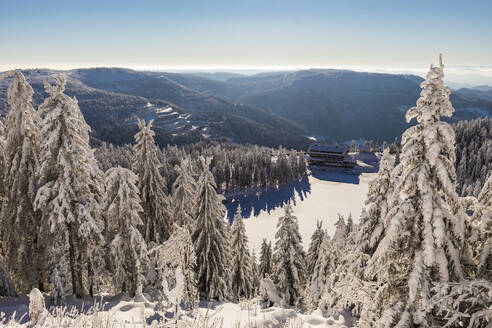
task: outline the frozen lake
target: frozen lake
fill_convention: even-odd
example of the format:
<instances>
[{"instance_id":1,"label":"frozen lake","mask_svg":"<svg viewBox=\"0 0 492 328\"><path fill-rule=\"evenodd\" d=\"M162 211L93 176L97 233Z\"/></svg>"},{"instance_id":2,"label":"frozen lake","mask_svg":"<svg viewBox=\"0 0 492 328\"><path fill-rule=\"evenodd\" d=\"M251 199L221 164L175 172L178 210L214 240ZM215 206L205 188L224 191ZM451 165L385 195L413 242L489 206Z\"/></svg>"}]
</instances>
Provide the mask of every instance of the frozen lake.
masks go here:
<instances>
[{"instance_id":1,"label":"frozen lake","mask_svg":"<svg viewBox=\"0 0 492 328\"><path fill-rule=\"evenodd\" d=\"M279 186L279 188L247 193L228 198L227 206L229 213L234 212L240 202L249 241L250 250L254 250L258 258L261 243L264 238L271 240L273 246L275 239L276 225L279 217L284 214L283 205L290 201L293 206L294 214L298 219L300 232L302 236L305 250L309 246L310 238L316 227L316 220L323 220L323 226L331 236L335 230L334 225L338 218L338 214L343 215L346 219L351 212L355 223L357 223L366 198L369 182L376 177L376 173L351 173L335 171L316 171L311 175L293 183Z\"/></svg>"}]
</instances>

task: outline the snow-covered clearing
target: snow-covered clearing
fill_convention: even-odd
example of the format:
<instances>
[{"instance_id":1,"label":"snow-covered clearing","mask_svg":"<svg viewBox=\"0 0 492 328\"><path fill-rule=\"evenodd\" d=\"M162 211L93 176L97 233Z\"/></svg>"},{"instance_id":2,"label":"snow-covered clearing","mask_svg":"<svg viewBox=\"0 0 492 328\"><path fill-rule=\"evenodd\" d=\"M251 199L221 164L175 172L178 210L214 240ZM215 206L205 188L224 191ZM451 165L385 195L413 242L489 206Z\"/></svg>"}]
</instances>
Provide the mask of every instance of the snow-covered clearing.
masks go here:
<instances>
[{"instance_id":1,"label":"snow-covered clearing","mask_svg":"<svg viewBox=\"0 0 492 328\"><path fill-rule=\"evenodd\" d=\"M169 113L173 111L172 107L168 107L166 108L160 108L156 109L156 113Z\"/></svg>"}]
</instances>

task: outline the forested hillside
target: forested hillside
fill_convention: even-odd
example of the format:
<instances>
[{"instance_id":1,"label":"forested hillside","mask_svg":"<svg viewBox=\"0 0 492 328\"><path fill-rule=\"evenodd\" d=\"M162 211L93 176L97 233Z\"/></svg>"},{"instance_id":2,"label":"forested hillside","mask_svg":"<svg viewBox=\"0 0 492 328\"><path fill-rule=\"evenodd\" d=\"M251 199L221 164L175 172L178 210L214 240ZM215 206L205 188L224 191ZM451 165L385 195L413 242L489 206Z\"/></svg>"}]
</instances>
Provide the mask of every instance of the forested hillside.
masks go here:
<instances>
[{"instance_id":1,"label":"forested hillside","mask_svg":"<svg viewBox=\"0 0 492 328\"><path fill-rule=\"evenodd\" d=\"M269 112L251 107L235 105L219 98L201 95L195 91L183 87L167 79L123 69L102 69L98 70L77 70L68 72L66 91L68 95L76 97L86 120L92 128L91 135L93 142L107 141L118 145L132 142L133 136L137 131L137 118L142 118L146 120L155 119L156 140L159 145L191 143L206 138L256 144L277 147L281 145L288 147L301 149L306 147L308 140L299 134L300 130L296 125ZM59 72L51 70L24 70L26 78L34 89L33 102L35 106L39 105L46 94L43 89L43 81L53 82ZM8 78L0 81L0 112L5 114L8 109L6 97L6 90L12 79ZM97 86L100 80L110 81L108 90L93 87L83 82L88 74Z\"/></svg>"},{"instance_id":2,"label":"forested hillside","mask_svg":"<svg viewBox=\"0 0 492 328\"><path fill-rule=\"evenodd\" d=\"M227 99L267 109L281 116L296 122L311 134L320 136L340 142L354 138L362 138L373 139L378 141L391 140L402 133L410 125L404 121L404 114L418 98L420 90L419 84L424 80L414 75L368 73L345 70L329 70L314 69L302 71L262 73L250 76L233 77L222 83L209 84L209 89L203 90ZM492 102L489 91L463 89L455 91L451 94L451 99L456 109L455 115L447 120L454 121L487 115L492 116Z\"/></svg>"}]
</instances>

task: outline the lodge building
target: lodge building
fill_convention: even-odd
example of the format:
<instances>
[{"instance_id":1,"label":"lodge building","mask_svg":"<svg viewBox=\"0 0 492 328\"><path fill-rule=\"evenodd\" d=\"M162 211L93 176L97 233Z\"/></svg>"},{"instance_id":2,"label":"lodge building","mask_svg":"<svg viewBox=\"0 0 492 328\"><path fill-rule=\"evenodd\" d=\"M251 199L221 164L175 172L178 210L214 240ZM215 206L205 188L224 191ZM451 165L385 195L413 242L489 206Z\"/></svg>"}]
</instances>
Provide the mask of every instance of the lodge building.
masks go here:
<instances>
[{"instance_id":1,"label":"lodge building","mask_svg":"<svg viewBox=\"0 0 492 328\"><path fill-rule=\"evenodd\" d=\"M351 168L355 167L356 160L352 156L348 154L349 147L345 145L337 145L328 144L316 143L309 146L307 153L307 160L309 165L319 165L337 167L342 167Z\"/></svg>"}]
</instances>

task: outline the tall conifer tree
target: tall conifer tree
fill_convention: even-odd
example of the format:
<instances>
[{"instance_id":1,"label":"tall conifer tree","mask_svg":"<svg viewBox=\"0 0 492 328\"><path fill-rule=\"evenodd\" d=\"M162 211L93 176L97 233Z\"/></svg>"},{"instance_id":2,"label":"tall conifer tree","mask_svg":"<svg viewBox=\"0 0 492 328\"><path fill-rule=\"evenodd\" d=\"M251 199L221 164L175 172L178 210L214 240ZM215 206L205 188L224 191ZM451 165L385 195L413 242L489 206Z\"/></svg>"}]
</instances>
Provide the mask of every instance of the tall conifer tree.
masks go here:
<instances>
[{"instance_id":1,"label":"tall conifer tree","mask_svg":"<svg viewBox=\"0 0 492 328\"><path fill-rule=\"evenodd\" d=\"M142 224L140 214L143 210L140 204L139 191L137 185L137 176L130 170L119 167L109 169L105 175L106 194L104 201L104 210L110 231L114 232L114 236L110 243L110 254L114 285L120 290L128 293L132 296L140 296L142 293L143 285L145 281L144 276L148 262L147 249L146 243L137 227Z\"/></svg>"},{"instance_id":2,"label":"tall conifer tree","mask_svg":"<svg viewBox=\"0 0 492 328\"><path fill-rule=\"evenodd\" d=\"M366 273L377 276L381 286L378 292L376 301L381 312L376 314L375 327L431 327L432 319L426 310L431 296L431 283L436 282L458 281L464 277L460 257L460 250L464 238L465 216L456 192L454 132L450 125L439 120L441 116L451 116L454 110L449 99L450 89L443 85L443 68L442 61L439 67L431 67L425 81L421 83L422 91L416 106L408 110L406 117L408 122L413 118L417 119L418 124L408 129L403 135L401 161L395 169L394 175L399 177L394 190L396 202L387 210L388 224L383 237L370 261Z\"/></svg>"},{"instance_id":3,"label":"tall conifer tree","mask_svg":"<svg viewBox=\"0 0 492 328\"><path fill-rule=\"evenodd\" d=\"M224 299L228 294L228 281L230 274L230 257L228 248L230 237L224 218L225 209L221 201L222 197L217 194L214 178L209 169L210 159L205 160L202 157L203 171L198 181L197 195L193 211L193 215L196 225L192 237L196 252L197 260L198 284L198 288L201 295L210 299Z\"/></svg>"},{"instance_id":4,"label":"tall conifer tree","mask_svg":"<svg viewBox=\"0 0 492 328\"><path fill-rule=\"evenodd\" d=\"M302 238L299 232L297 218L293 215L293 211L289 203L284 207L285 215L279 218L277 225L276 240L273 258L274 262L274 281L278 289L282 294L286 303L292 305L299 305L302 300L305 280L305 255L302 244Z\"/></svg>"},{"instance_id":5,"label":"tall conifer tree","mask_svg":"<svg viewBox=\"0 0 492 328\"><path fill-rule=\"evenodd\" d=\"M42 212L42 234L47 236L47 242L49 281L52 285L52 292L58 298L63 297L69 270L73 294L81 297L87 292L85 277L91 277L91 264L93 263L96 246L101 244L102 238L103 222L101 216L100 200L102 193L102 175L89 144L89 127L86 123L78 106L77 100L64 94L66 79L65 75L58 75L55 86L45 83L45 88L49 96L38 109L43 119L41 152L40 156L39 187L35 201L35 208Z\"/></svg>"},{"instance_id":6,"label":"tall conifer tree","mask_svg":"<svg viewBox=\"0 0 492 328\"><path fill-rule=\"evenodd\" d=\"M142 120L139 119L138 124L140 130L135 136L136 143L133 148L134 152L134 156L132 162L132 170L138 177L138 184L142 206L144 211L142 216L143 220L143 225L142 234L147 242L153 241L160 242L168 239L171 232L171 227L169 211L169 201L167 196L164 191L166 187L166 183L159 171L161 164L158 158L159 150L155 144L154 139L155 134L152 129L153 119L147 124Z\"/></svg>"},{"instance_id":7,"label":"tall conifer tree","mask_svg":"<svg viewBox=\"0 0 492 328\"><path fill-rule=\"evenodd\" d=\"M254 280L251 256L247 245L248 241L243 220L241 214L241 209L239 204L232 226L231 252L232 257L231 270L231 285L232 291L236 297L240 298L243 297L250 298L254 293Z\"/></svg>"},{"instance_id":8,"label":"tall conifer tree","mask_svg":"<svg viewBox=\"0 0 492 328\"><path fill-rule=\"evenodd\" d=\"M14 71L14 80L8 90L8 102L11 108L6 117L6 133L2 142L4 165L2 172L5 176L1 187L4 192L1 215L2 220L2 238L4 242L6 264L19 290L27 292L36 287L42 288L42 263L44 256L39 234L40 224L40 213L34 210L33 205L37 189L37 182L36 175L39 165L40 139L40 131L41 119L32 106L33 90L20 71Z\"/></svg>"}]
</instances>

